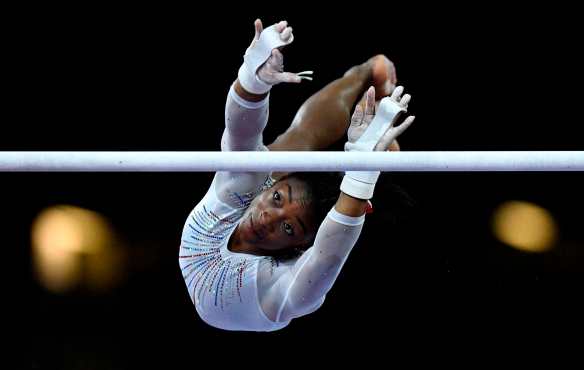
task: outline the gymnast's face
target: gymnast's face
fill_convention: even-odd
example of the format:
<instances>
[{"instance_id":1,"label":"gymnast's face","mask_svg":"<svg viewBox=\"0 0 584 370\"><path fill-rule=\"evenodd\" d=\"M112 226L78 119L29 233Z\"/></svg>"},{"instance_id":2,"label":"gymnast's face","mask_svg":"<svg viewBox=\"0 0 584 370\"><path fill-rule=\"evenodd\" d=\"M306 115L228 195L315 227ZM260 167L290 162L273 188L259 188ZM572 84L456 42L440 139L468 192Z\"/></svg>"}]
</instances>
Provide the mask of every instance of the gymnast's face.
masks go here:
<instances>
[{"instance_id":1,"label":"gymnast's face","mask_svg":"<svg viewBox=\"0 0 584 370\"><path fill-rule=\"evenodd\" d=\"M289 178L278 182L271 188L260 193L252 202L239 226L239 236L241 241L252 244L257 248L263 251L270 252L279 251L291 248L305 246L313 237L315 233L311 204L306 198L305 184L293 178Z\"/></svg>"}]
</instances>

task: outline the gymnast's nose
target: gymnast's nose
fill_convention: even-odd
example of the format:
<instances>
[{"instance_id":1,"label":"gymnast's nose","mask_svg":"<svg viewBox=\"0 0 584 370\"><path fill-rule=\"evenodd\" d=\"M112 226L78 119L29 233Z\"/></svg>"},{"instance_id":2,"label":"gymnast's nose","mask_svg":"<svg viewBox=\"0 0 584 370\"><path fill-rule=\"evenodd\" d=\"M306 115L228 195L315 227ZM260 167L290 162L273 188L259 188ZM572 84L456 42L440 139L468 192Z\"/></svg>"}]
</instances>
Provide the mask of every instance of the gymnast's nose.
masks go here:
<instances>
[{"instance_id":1,"label":"gymnast's nose","mask_svg":"<svg viewBox=\"0 0 584 370\"><path fill-rule=\"evenodd\" d=\"M281 210L273 209L267 209L262 211L260 219L261 225L268 231L272 233L275 228L275 226L279 221L282 217L281 212L282 214Z\"/></svg>"}]
</instances>

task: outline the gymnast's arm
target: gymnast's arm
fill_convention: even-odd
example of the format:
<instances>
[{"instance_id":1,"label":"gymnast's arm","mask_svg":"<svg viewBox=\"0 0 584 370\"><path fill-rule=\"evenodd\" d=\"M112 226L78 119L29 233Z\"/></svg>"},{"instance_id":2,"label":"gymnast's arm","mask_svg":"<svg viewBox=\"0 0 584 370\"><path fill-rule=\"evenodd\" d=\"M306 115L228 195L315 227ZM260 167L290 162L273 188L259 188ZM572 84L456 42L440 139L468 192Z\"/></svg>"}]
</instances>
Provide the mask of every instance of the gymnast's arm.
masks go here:
<instances>
[{"instance_id":1,"label":"gymnast's arm","mask_svg":"<svg viewBox=\"0 0 584 370\"><path fill-rule=\"evenodd\" d=\"M263 131L267 125L268 117L268 106L269 98L267 93L260 95L249 93L242 87L238 78L232 86L228 94L225 110L225 128L221 142L221 147L222 151L258 151L263 150Z\"/></svg>"},{"instance_id":2,"label":"gymnast's arm","mask_svg":"<svg viewBox=\"0 0 584 370\"><path fill-rule=\"evenodd\" d=\"M285 322L312 312L320 307L327 292L331 289L359 236L364 222L367 202L372 197L375 184L380 173L376 171L347 171L341 185L341 193L338 200L321 225L317 233L314 246L305 253L284 273L279 275L265 296L273 305L266 304L262 306L276 309L274 317L276 321ZM365 110L358 107L353 117L349 131L349 141L345 147L346 151L386 151L394 140L412 124L414 117L408 117L401 125L393 127L401 113L405 112L410 99L409 95L401 96L404 88L398 87L391 98L387 98L382 101L379 112L375 113L375 93L372 87L368 92Z\"/></svg>"},{"instance_id":3,"label":"gymnast's arm","mask_svg":"<svg viewBox=\"0 0 584 370\"><path fill-rule=\"evenodd\" d=\"M264 30L260 20L255 21L255 36L244 57L244 63L238 72L238 78L230 89L227 100L225 112L225 121L226 127L222 139L221 146L223 151L245 151L268 150L264 147L262 134L267 124L268 112L269 92L274 85L284 82L299 83L303 77L292 73L283 72L283 57L278 48L284 47L293 41L292 28L284 21L274 25Z\"/></svg>"},{"instance_id":4,"label":"gymnast's arm","mask_svg":"<svg viewBox=\"0 0 584 370\"><path fill-rule=\"evenodd\" d=\"M258 18L255 22L255 36L250 46L246 51L243 64L239 70L237 79L230 89L227 100L225 112L225 121L226 125L221 142L222 151L268 151L263 142L263 131L267 124L268 118L268 110L269 92L273 86L282 83L299 83L303 79L310 78L302 75L284 72L282 54L278 49L290 44L293 40L292 28L284 21L269 27L264 30L261 22ZM238 208L250 199L265 186L269 174L252 172L245 173L217 172L215 180L215 192L224 203L231 204L231 199L236 199L235 204ZM242 204L241 200L244 195L246 200Z\"/></svg>"},{"instance_id":5,"label":"gymnast's arm","mask_svg":"<svg viewBox=\"0 0 584 370\"><path fill-rule=\"evenodd\" d=\"M271 308L267 314L278 322L284 322L313 312L319 308L323 302L325 296L332 287L348 257L359 237L365 220L365 212L367 205L367 201L351 197L347 194L341 193L336 204L322 223L317 233L314 246L302 255L289 269L286 273L282 274L270 289L270 293L265 297L273 302L273 305L263 305Z\"/></svg>"}]
</instances>

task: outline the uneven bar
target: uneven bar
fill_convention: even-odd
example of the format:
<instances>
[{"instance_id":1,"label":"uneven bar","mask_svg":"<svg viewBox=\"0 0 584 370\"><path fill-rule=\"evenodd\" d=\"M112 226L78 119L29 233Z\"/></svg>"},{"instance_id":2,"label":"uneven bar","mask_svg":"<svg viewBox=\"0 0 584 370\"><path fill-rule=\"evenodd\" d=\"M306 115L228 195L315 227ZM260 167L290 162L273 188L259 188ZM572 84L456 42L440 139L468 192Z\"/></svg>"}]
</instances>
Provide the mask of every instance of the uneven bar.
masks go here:
<instances>
[{"instance_id":1,"label":"uneven bar","mask_svg":"<svg viewBox=\"0 0 584 370\"><path fill-rule=\"evenodd\" d=\"M0 152L0 172L206 172L227 171L250 172L334 171L357 170L377 170L389 172L475 172L500 171L584 171L584 151L490 151L462 152L369 152L365 153L345 152Z\"/></svg>"}]
</instances>

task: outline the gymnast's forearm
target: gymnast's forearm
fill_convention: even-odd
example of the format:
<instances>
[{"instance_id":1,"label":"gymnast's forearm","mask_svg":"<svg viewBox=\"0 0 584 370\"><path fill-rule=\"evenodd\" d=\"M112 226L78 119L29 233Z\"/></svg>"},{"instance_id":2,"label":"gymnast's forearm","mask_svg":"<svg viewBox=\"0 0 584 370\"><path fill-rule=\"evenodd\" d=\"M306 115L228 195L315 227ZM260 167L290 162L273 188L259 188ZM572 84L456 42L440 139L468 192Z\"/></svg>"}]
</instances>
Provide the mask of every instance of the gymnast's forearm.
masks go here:
<instances>
[{"instance_id":1,"label":"gymnast's forearm","mask_svg":"<svg viewBox=\"0 0 584 370\"><path fill-rule=\"evenodd\" d=\"M263 143L263 139L262 134L267 124L268 118L268 108L269 98L267 94L259 95L252 94L244 90L237 79L230 89L227 99L225 111L225 129L222 140L221 146L223 151L250 151L261 150Z\"/></svg>"},{"instance_id":2,"label":"gymnast's forearm","mask_svg":"<svg viewBox=\"0 0 584 370\"><path fill-rule=\"evenodd\" d=\"M260 102L264 100L268 95L268 93L260 94L256 94L249 92L246 90L244 88L241 84L239 80L240 79L238 79L234 82L233 87L238 96L245 100L245 101L252 102Z\"/></svg>"},{"instance_id":3,"label":"gymnast's forearm","mask_svg":"<svg viewBox=\"0 0 584 370\"><path fill-rule=\"evenodd\" d=\"M288 285L288 292L278 319L283 320L301 316L314 310L315 305L322 301L334 284L359 237L364 223L364 215L360 217L354 217L343 215L334 209L332 209L319 228L314 245L294 266L293 277Z\"/></svg>"},{"instance_id":4,"label":"gymnast's forearm","mask_svg":"<svg viewBox=\"0 0 584 370\"><path fill-rule=\"evenodd\" d=\"M265 150L263 143L262 133L267 123L268 111L269 92L273 86L282 83L299 83L304 79L311 79L311 70L297 74L285 72L283 64L283 56L279 49L293 42L292 29L287 22L283 21L264 29L262 23L259 19L254 22L255 36L250 46L244 54L244 62L238 72L237 80L230 89L226 110L226 129L222 141L222 150L240 151L247 150Z\"/></svg>"},{"instance_id":5,"label":"gymnast's forearm","mask_svg":"<svg viewBox=\"0 0 584 370\"><path fill-rule=\"evenodd\" d=\"M341 192L338 200L335 206L335 210L341 214L352 217L360 217L364 215L368 206L368 201L366 200L356 198Z\"/></svg>"}]
</instances>

